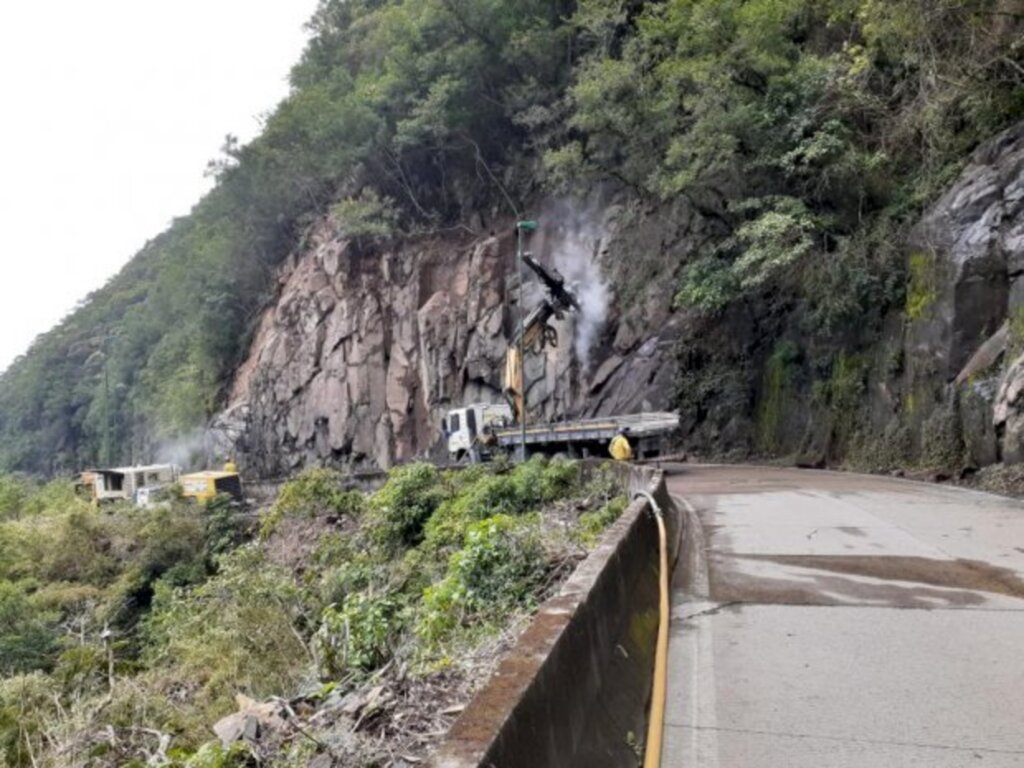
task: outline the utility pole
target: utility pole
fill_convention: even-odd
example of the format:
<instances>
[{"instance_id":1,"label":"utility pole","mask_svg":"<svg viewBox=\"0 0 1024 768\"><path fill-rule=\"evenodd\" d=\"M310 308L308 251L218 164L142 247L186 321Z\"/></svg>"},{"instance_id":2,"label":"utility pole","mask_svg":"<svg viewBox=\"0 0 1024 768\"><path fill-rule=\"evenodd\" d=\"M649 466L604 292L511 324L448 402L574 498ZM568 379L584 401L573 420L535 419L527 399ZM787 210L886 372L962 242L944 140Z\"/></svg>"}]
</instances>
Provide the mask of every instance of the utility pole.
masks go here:
<instances>
[{"instance_id":1,"label":"utility pole","mask_svg":"<svg viewBox=\"0 0 1024 768\"><path fill-rule=\"evenodd\" d=\"M522 373L520 382L522 403L520 417L521 432L520 437L520 461L525 462L527 457L526 440L526 416L527 412L526 403L526 360L525 351L526 319L524 295L523 244L524 231L532 232L537 229L537 222L533 220L524 220L516 222L517 242L517 266L519 281L518 291L519 297L519 319L520 323L518 353Z\"/></svg>"}]
</instances>

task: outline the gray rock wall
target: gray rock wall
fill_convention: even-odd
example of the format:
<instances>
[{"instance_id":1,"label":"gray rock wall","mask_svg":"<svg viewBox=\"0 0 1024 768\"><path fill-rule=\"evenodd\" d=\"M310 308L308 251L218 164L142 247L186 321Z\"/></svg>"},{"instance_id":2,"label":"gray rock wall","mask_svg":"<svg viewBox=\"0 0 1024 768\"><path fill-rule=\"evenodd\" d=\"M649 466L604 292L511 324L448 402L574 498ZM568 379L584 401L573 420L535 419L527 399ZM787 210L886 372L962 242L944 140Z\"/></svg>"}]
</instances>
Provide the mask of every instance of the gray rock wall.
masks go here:
<instances>
[{"instance_id":1,"label":"gray rock wall","mask_svg":"<svg viewBox=\"0 0 1024 768\"><path fill-rule=\"evenodd\" d=\"M381 253L364 251L338 233L330 220L323 220L310 235L306 248L293 256L282 270L278 301L264 314L247 360L237 373L228 408L214 423L215 440L225 453L233 447L247 472L268 476L284 474L312 464L384 466L442 452L440 422L447 409L474 402L500 402L507 342L518 319L515 244L512 233L476 238L464 235L421 239ZM528 401L532 419L552 419L669 407L675 368L669 314L671 286L644 304L623 312L611 303L583 364L574 342L577 318L556 321L561 343L527 359ZM554 263L562 243L556 235L546 235L530 244L543 262ZM558 222L544 222L543 232L558 231ZM528 305L539 295L528 290ZM595 251L611 246L595 242Z\"/></svg>"},{"instance_id":2,"label":"gray rock wall","mask_svg":"<svg viewBox=\"0 0 1024 768\"><path fill-rule=\"evenodd\" d=\"M854 322L827 335L806 335L806 303L799 283L733 305L711 317L680 318L678 386L687 449L706 456L745 459L752 455L784 456L812 465L844 464L873 469L916 467L953 469L1024 460L1024 340L1024 127L1023 123L993 138L974 153L955 182L895 244L906 256L906 300L903 306L874 306L859 327Z\"/></svg>"},{"instance_id":3,"label":"gray rock wall","mask_svg":"<svg viewBox=\"0 0 1024 768\"><path fill-rule=\"evenodd\" d=\"M1005 458L1015 462L1023 459L1019 436L1022 404L1015 401L1023 374L1019 365L1009 365L1008 353L1019 352L1024 311L1024 153L1024 123L995 137L977 150L952 187L927 211L910 235L908 297L904 338L906 366L902 379L904 420L915 428L922 440L921 449L927 454L930 428L934 432L937 420L953 417L964 463L979 467Z\"/></svg>"}]
</instances>

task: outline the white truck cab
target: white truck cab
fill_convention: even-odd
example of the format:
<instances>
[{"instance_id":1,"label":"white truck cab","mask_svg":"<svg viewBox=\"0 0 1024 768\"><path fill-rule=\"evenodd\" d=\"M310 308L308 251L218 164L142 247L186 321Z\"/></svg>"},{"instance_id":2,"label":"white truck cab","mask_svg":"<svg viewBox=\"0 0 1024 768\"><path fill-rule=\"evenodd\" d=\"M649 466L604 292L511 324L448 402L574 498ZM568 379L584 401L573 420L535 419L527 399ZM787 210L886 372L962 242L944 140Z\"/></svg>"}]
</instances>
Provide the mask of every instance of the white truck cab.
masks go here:
<instances>
[{"instance_id":1,"label":"white truck cab","mask_svg":"<svg viewBox=\"0 0 1024 768\"><path fill-rule=\"evenodd\" d=\"M478 438L490 428L506 427L512 424L513 417L511 408L507 403L497 404L480 403L449 411L443 421L443 429L447 439L448 452L455 461L467 455L475 462L479 448Z\"/></svg>"}]
</instances>

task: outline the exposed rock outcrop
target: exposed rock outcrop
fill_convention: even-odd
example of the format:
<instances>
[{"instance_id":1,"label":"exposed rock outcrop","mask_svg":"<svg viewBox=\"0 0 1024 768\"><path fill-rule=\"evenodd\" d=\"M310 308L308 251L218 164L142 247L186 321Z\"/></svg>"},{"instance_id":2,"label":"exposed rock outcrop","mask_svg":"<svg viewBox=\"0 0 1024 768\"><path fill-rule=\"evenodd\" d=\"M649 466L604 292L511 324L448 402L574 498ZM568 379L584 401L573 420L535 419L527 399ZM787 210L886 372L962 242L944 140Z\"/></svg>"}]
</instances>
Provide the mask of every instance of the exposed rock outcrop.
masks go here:
<instances>
[{"instance_id":1,"label":"exposed rock outcrop","mask_svg":"<svg viewBox=\"0 0 1024 768\"><path fill-rule=\"evenodd\" d=\"M1000 383L1000 365L1006 350L1019 343L1019 322L1024 311L1024 167L1024 124L1019 124L980 147L951 188L929 209L910 237L905 353L907 364L903 386L918 426L923 429L954 399L958 402L959 430L966 464L980 466L999 460L1018 461L1024 458L1019 441L1023 404L1016 396L1024 369L1016 364L1009 366Z\"/></svg>"},{"instance_id":2,"label":"exposed rock outcrop","mask_svg":"<svg viewBox=\"0 0 1024 768\"><path fill-rule=\"evenodd\" d=\"M361 249L338 233L330 220L324 220L311 232L306 249L292 258L282 271L279 298L262 319L247 360L237 374L227 411L214 423L221 445L234 444L247 470L264 475L284 474L307 465L323 463L386 466L441 450L440 419L448 409L471 402L500 402L506 348L518 318L515 243L511 233L477 239L466 235L422 239L382 253ZM669 407L675 368L670 284L627 313L608 306L592 343L584 349L573 343L581 318L570 316L555 322L562 343L526 360L530 418L557 419L611 412L632 412ZM562 243L557 222L548 222L531 246L542 261L557 264ZM602 242L594 241L588 258L596 258ZM539 296L527 291L528 305Z\"/></svg>"},{"instance_id":3,"label":"exposed rock outcrop","mask_svg":"<svg viewBox=\"0 0 1024 768\"><path fill-rule=\"evenodd\" d=\"M1000 437L1003 460L1008 463L1019 463L1024 461L1024 354L1013 361L1002 377L995 400L993 419L995 428Z\"/></svg>"},{"instance_id":4,"label":"exposed rock outcrop","mask_svg":"<svg viewBox=\"0 0 1024 768\"><path fill-rule=\"evenodd\" d=\"M610 297L599 313L557 321L562 345L526 359L531 419L551 419L681 406L686 448L708 455L787 454L813 464L850 460L872 466L983 464L1024 460L1024 360L1008 365L1020 352L1024 313L1024 123L981 146L949 189L907 235L906 305L875 316L875 330L849 328L830 342L802 340L803 307L798 295L738 304L711 318L671 310L680 268L726 230L714 202L680 199L659 209L625 215L617 204L603 207L588 259L599 258ZM279 299L265 315L217 431L224 446L236 445L249 471L273 475L316 463L389 465L441 450L440 418L452 406L500 399L505 352L518 316L515 243L506 221L503 235L477 238L466 233L417 239L385 252L358 249L324 219L282 271ZM531 246L541 260L567 271L557 255L565 252L568 214L555 205Z\"/></svg>"},{"instance_id":5,"label":"exposed rock outcrop","mask_svg":"<svg viewBox=\"0 0 1024 768\"><path fill-rule=\"evenodd\" d=\"M710 318L694 318L683 323L678 389L688 450L741 459L753 454L783 455L813 466L840 463L875 469L921 465L953 469L1024 460L1024 361L1004 369L1024 345L1024 122L980 146L951 186L892 247L906 255L905 269L892 269L891 278L905 277L905 301L894 306L895 295L877 283L861 312L862 324L850 319L826 332L807 314L809 304L803 285L790 285L729 307Z\"/></svg>"},{"instance_id":6,"label":"exposed rock outcrop","mask_svg":"<svg viewBox=\"0 0 1024 768\"><path fill-rule=\"evenodd\" d=\"M908 351L920 353L921 363L930 357L936 372L948 381L953 379L983 341L991 336L1008 316L1024 305L1024 283L1019 278L1024 272L1024 124L1019 125L979 148L955 184L932 206L911 234L908 309L911 317Z\"/></svg>"}]
</instances>

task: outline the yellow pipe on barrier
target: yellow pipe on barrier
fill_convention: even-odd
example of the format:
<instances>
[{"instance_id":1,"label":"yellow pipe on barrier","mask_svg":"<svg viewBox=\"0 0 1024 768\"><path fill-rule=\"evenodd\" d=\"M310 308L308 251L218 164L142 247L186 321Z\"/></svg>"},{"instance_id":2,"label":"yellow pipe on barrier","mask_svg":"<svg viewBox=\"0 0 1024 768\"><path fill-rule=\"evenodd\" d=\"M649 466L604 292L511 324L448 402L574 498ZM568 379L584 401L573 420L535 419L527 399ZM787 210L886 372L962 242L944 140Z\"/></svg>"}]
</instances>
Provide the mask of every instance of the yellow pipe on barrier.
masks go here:
<instances>
[{"instance_id":1,"label":"yellow pipe on barrier","mask_svg":"<svg viewBox=\"0 0 1024 768\"><path fill-rule=\"evenodd\" d=\"M643 768L661 768L667 683L667 659L670 616L668 547L666 526L660 509L650 494L641 493L651 504L658 528L659 544L659 626L657 639L652 697Z\"/></svg>"}]
</instances>

